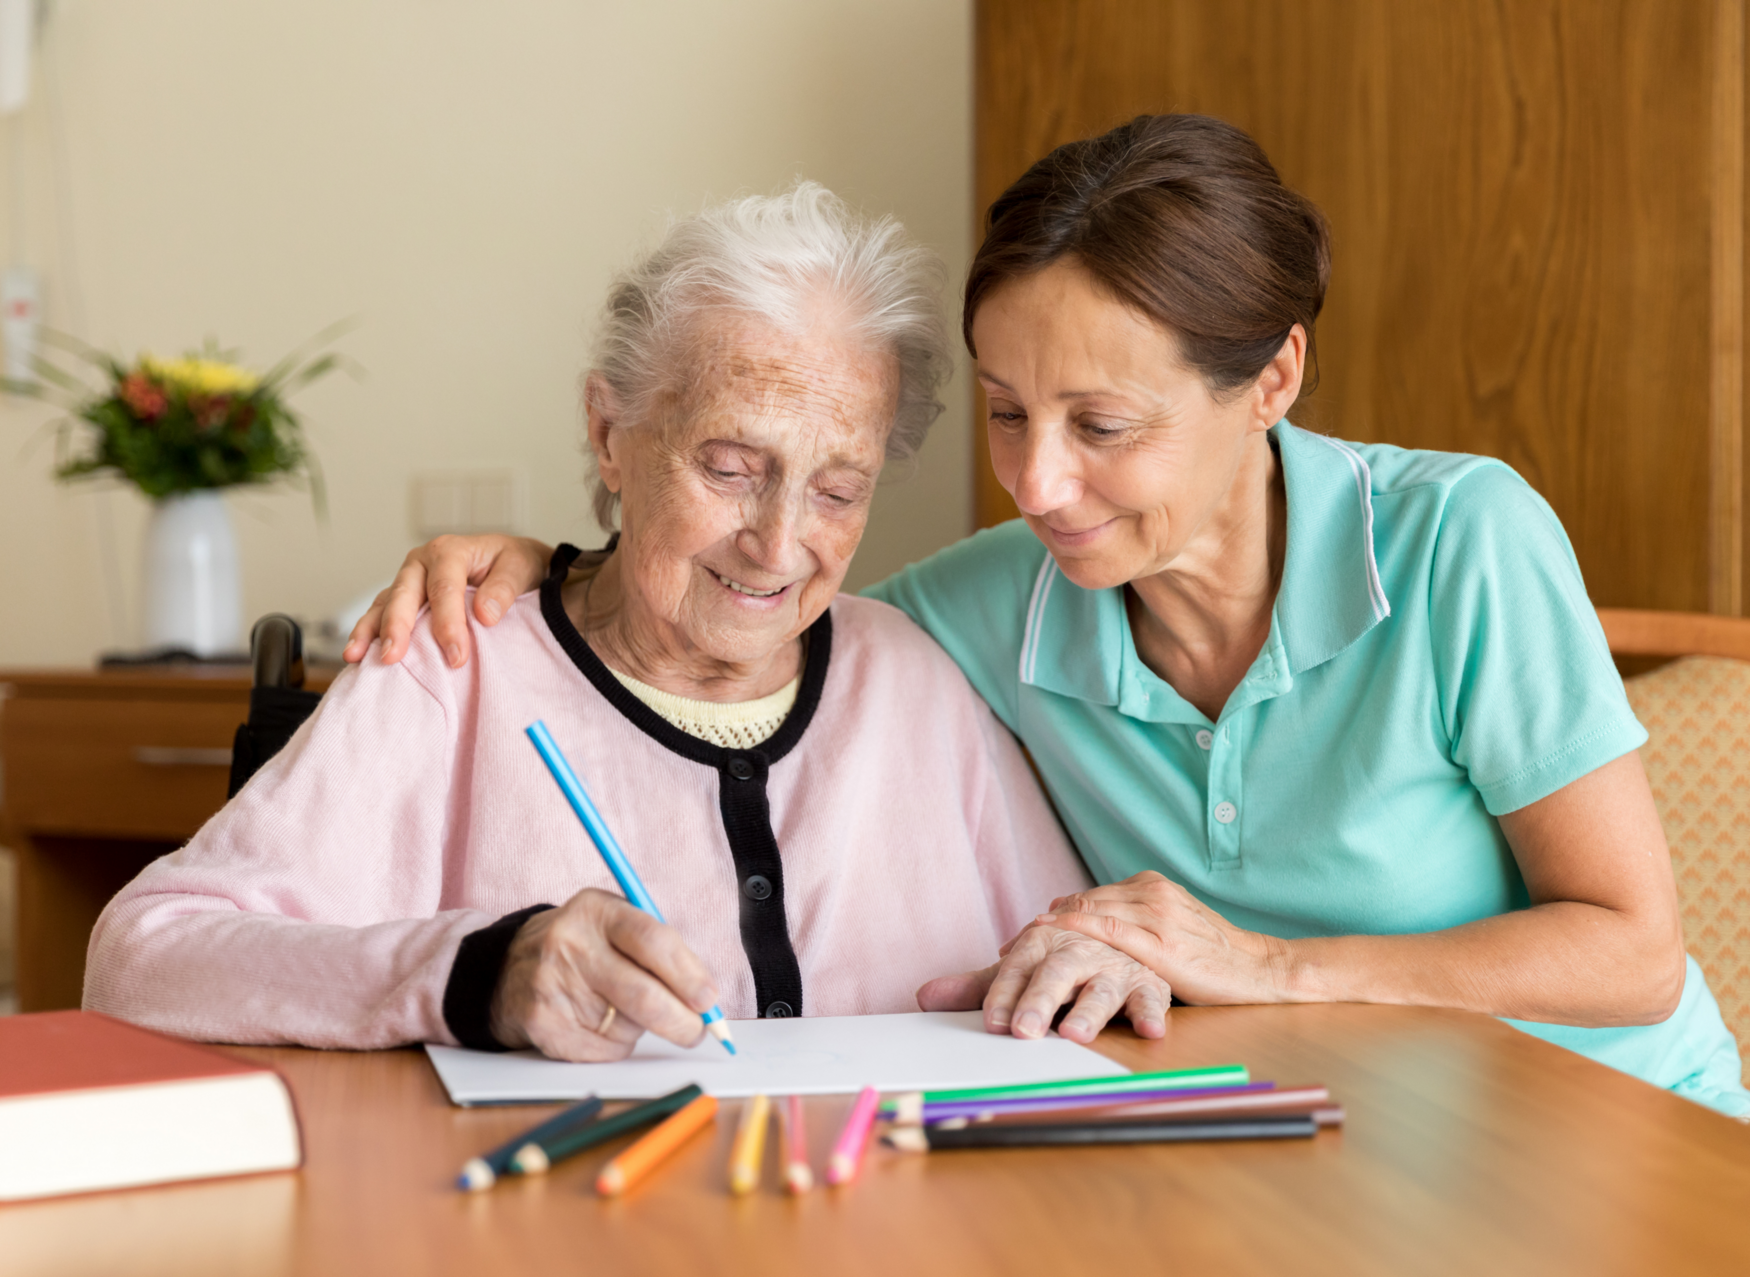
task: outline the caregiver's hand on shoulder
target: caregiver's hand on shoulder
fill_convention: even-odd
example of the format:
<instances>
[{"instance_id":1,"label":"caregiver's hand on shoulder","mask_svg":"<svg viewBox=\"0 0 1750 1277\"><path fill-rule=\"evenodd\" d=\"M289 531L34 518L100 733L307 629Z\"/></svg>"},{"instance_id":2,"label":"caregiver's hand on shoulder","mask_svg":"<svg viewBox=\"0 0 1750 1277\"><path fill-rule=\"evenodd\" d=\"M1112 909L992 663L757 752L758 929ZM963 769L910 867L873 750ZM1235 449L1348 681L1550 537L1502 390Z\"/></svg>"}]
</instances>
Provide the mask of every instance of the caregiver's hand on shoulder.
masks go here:
<instances>
[{"instance_id":1,"label":"caregiver's hand on shoulder","mask_svg":"<svg viewBox=\"0 0 1750 1277\"><path fill-rule=\"evenodd\" d=\"M536 914L525 922L512 942L491 1005L491 1028L499 1043L512 1048L533 1046L552 1058L576 1062L624 1059L645 1030L685 1047L697 1043L705 1031L700 1016L719 1000L704 964L685 945L677 931L633 907L620 896L586 888L561 907Z\"/></svg>"},{"instance_id":2,"label":"caregiver's hand on shoulder","mask_svg":"<svg viewBox=\"0 0 1750 1277\"><path fill-rule=\"evenodd\" d=\"M539 585L545 576L552 549L534 539L491 534L474 536L441 536L409 552L395 578L354 626L342 656L351 664L363 660L374 638L383 637L382 661L392 664L403 657L419 610L430 601L432 633L452 669L462 667L472 653L464 602L466 587L477 586L473 613L484 625L494 625L519 595Z\"/></svg>"},{"instance_id":3,"label":"caregiver's hand on shoulder","mask_svg":"<svg viewBox=\"0 0 1750 1277\"><path fill-rule=\"evenodd\" d=\"M1147 968L1105 944L1054 927L1036 926L1026 929L1006 946L1001 962L982 971L932 980L917 991L918 1006L925 1011L983 1009L986 1030L996 1033L1008 1032L1019 1038L1042 1038L1060 1007L1074 1002L1058 1029L1060 1036L1087 1044L1121 1011L1141 1037L1162 1038L1171 994L1168 985Z\"/></svg>"},{"instance_id":4,"label":"caregiver's hand on shoulder","mask_svg":"<svg viewBox=\"0 0 1750 1277\"><path fill-rule=\"evenodd\" d=\"M1182 887L1154 871L1145 871L1122 881L1089 889L1054 901L1050 911L1039 916L1033 929L1062 930L1097 940L1129 956L1169 982L1182 1001L1200 1004L1264 1003L1288 1000L1289 947L1284 940L1236 927Z\"/></svg>"}]
</instances>

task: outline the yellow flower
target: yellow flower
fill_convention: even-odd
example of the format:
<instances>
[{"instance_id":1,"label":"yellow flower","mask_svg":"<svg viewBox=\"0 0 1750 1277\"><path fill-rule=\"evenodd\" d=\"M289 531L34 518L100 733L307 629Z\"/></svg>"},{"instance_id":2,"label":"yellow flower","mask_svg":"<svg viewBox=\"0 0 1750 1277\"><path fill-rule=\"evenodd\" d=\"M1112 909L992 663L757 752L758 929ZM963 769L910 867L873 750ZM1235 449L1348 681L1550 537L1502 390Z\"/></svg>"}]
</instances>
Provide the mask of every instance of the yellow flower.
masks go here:
<instances>
[{"instance_id":1,"label":"yellow flower","mask_svg":"<svg viewBox=\"0 0 1750 1277\"><path fill-rule=\"evenodd\" d=\"M182 393L183 397L244 396L254 390L259 383L258 374L228 363L200 358L186 358L164 361L143 354L139 362L141 370L158 382Z\"/></svg>"}]
</instances>

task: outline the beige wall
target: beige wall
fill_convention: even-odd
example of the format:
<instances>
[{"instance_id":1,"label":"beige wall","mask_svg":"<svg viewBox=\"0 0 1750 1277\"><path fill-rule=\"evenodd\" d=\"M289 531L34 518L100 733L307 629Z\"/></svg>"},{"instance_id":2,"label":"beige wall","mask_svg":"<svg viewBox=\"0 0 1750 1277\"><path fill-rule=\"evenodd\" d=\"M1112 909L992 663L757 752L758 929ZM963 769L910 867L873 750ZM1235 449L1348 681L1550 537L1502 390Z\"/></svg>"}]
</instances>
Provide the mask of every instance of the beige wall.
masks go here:
<instances>
[{"instance_id":1,"label":"beige wall","mask_svg":"<svg viewBox=\"0 0 1750 1277\"><path fill-rule=\"evenodd\" d=\"M621 0L299 0L56 0L40 48L39 80L26 113L0 127L21 182L0 241L45 272L47 321L119 352L174 352L213 333L263 364L333 320L356 315L363 324L343 345L369 372L363 385L336 378L300 399L331 488L332 521L323 529L296 492L233 498L246 564L246 615L277 609L320 617L393 571L409 541L408 480L417 469L512 466L528 478L527 529L543 537L588 541L597 534L583 500L573 392L584 338L611 269L660 225L661 212L810 175L867 209L894 212L963 274L971 225L970 0ZM145 506L133 493L69 490L51 483L52 443L26 452L46 414L39 404L0 404L0 664L88 661L99 649L137 642L136 562ZM971 524L967 392L963 367L917 476L883 489L852 583L866 582L965 533ZM119 610L105 587L107 554L122 588Z\"/></svg>"}]
</instances>

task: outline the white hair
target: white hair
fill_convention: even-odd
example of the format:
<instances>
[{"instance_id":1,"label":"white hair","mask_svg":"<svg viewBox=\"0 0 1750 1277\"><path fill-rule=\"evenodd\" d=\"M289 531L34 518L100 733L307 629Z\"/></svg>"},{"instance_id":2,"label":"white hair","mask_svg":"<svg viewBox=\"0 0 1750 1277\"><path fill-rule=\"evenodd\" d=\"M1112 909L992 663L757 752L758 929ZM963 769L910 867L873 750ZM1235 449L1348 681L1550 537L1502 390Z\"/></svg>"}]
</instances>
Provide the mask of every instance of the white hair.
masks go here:
<instances>
[{"instance_id":1,"label":"white hair","mask_svg":"<svg viewBox=\"0 0 1750 1277\"><path fill-rule=\"evenodd\" d=\"M716 206L671 224L660 245L614 278L592 353L590 374L605 382L619 399L620 421L637 426L653 418L659 402L694 390L701 331L726 312L794 332L805 330L824 296L844 306L852 331L898 356L899 401L885 451L890 460L911 460L944 407L937 394L953 367L940 302L946 271L936 254L911 240L896 219L861 217L820 184L803 180L782 195L746 197ZM591 496L597 521L605 529L616 523L618 499L596 475Z\"/></svg>"}]
</instances>

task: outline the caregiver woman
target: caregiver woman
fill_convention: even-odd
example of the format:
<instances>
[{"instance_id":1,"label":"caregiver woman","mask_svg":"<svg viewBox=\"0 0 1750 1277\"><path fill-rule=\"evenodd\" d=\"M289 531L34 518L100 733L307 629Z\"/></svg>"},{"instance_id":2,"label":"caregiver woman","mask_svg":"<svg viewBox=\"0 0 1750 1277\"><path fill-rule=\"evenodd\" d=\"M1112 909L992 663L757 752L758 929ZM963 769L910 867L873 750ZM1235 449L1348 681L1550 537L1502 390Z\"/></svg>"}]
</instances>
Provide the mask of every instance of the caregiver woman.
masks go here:
<instances>
[{"instance_id":1,"label":"caregiver woman","mask_svg":"<svg viewBox=\"0 0 1750 1277\"><path fill-rule=\"evenodd\" d=\"M1667 847L1636 750L1647 736L1631 714L1564 531L1547 504L1506 465L1488 458L1346 443L1298 430L1284 419L1302 389L1329 273L1328 228L1242 131L1209 118L1152 116L1047 155L995 203L966 287L963 329L988 400L992 465L1023 515L908 568L869 592L905 610L952 655L999 717L1024 743L1099 887L1058 902L1012 945L999 968L925 986L926 1005L984 1005L990 1027L1036 1036L1084 976L1045 959L1041 936L1053 928L1077 930L1145 963L1191 1003L1346 1001L1460 1007L1509 1018L1518 1027L1731 1114L1750 1113L1736 1047L1682 938ZM482 620L539 579L544 547L453 542L413 556L383 621L387 647L399 652L429 571L439 639L464 661L463 578L487 577L474 605Z\"/></svg>"}]
</instances>

